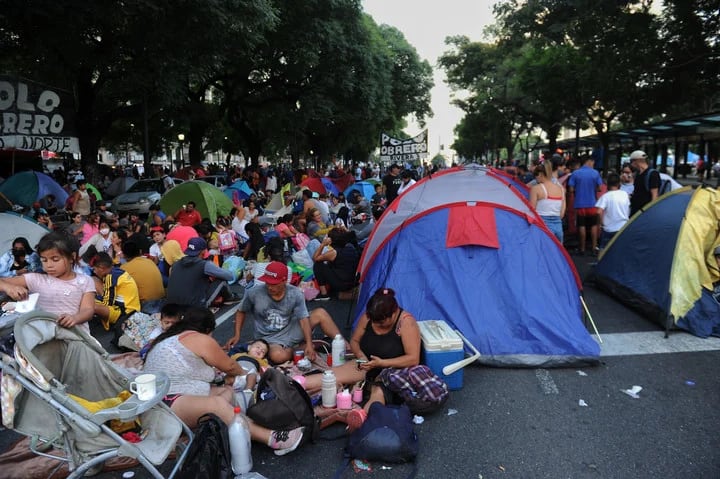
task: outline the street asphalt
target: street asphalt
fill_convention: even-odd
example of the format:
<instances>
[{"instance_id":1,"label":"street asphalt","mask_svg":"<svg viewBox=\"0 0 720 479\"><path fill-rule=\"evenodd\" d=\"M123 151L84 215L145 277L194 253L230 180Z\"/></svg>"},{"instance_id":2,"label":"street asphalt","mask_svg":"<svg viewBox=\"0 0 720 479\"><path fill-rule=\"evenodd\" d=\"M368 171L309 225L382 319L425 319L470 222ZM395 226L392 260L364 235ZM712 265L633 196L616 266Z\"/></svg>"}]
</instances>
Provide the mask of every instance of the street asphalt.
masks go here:
<instances>
[{"instance_id":1,"label":"street asphalt","mask_svg":"<svg viewBox=\"0 0 720 479\"><path fill-rule=\"evenodd\" d=\"M417 478L516 479L539 479L720 478L720 374L713 369L720 364L720 338L698 339L674 330L667 339L659 327L586 284L584 290L586 302L604 343L601 363L596 367L552 369L501 369L473 365L464 369L464 388L453 392L444 408L415 427L420 439L420 452L416 462ZM267 447L253 444L254 470L268 478L331 478L342 463L345 440L341 426L331 426L324 435L342 436L336 439L322 439L283 457L275 457ZM351 467L342 472L341 478L405 478L413 471L412 465L372 464L373 472L354 472ZM333 300L322 303L310 303L310 308L325 306L343 330L351 302ZM214 334L221 344L232 335L232 316L225 314L229 319L219 325ZM580 275L585 278L596 258L573 256ZM19 436L8 430L0 432L0 451L4 450ZM102 473L99 478L122 478L122 471ZM136 478L150 477L141 467L133 468ZM635 387L642 388L635 399L623 391ZM248 322L242 338L249 338L252 333ZM105 345L108 336L94 331ZM167 472L172 464L169 460L162 469Z\"/></svg>"}]
</instances>

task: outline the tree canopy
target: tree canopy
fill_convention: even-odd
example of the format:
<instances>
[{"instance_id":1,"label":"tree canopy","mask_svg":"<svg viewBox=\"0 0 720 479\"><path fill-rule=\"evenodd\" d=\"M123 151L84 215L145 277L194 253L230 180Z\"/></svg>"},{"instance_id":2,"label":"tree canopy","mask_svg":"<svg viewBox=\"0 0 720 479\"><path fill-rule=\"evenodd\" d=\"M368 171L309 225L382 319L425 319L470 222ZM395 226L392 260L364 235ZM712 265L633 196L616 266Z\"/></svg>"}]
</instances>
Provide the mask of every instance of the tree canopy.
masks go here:
<instances>
[{"instance_id":1,"label":"tree canopy","mask_svg":"<svg viewBox=\"0 0 720 479\"><path fill-rule=\"evenodd\" d=\"M607 133L613 124L641 122L663 113L691 115L717 109L720 60L718 36L719 16L716 0L669 0L658 16L651 8L652 0L505 0L495 6L496 23L488 29L489 42L473 42L463 37L450 37L445 41L449 48L439 59L452 88L467 92L466 98L456 103L466 111L466 118L457 130L459 140L454 145L462 155L470 144L475 156L479 137L485 144L485 153L504 146L510 152L528 129L539 128L545 132L551 150L562 126L592 125L607 147ZM511 134L495 134L498 129L511 128Z\"/></svg>"},{"instance_id":2,"label":"tree canopy","mask_svg":"<svg viewBox=\"0 0 720 479\"><path fill-rule=\"evenodd\" d=\"M143 147L148 165L152 155L164 152L182 132L190 149L190 162L200 163L206 149L220 147L225 151L241 152L253 163L262 155L290 155L295 160L313 150L322 156L350 152L365 156L376 145L381 130L399 128L407 115L415 115L421 122L430 114L429 93L432 83L430 67L395 28L378 25L362 11L360 0L245 0L169 1L81 2L74 0L59 3L43 0L29 3L0 0L0 70L73 91L83 166L89 169L95 164L99 145L132 144Z\"/></svg>"}]
</instances>

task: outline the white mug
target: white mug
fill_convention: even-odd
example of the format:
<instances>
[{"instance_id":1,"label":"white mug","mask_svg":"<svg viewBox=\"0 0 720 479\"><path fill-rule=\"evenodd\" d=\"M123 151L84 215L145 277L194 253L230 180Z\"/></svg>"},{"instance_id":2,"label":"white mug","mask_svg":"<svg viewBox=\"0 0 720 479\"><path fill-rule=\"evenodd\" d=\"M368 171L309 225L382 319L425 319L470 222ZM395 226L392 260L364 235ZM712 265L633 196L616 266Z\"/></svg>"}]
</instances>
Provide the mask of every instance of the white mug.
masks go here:
<instances>
[{"instance_id":1,"label":"white mug","mask_svg":"<svg viewBox=\"0 0 720 479\"><path fill-rule=\"evenodd\" d=\"M130 391L136 394L140 400L145 401L152 399L156 393L156 376L153 374L143 374L136 377L135 380L130 383Z\"/></svg>"}]
</instances>

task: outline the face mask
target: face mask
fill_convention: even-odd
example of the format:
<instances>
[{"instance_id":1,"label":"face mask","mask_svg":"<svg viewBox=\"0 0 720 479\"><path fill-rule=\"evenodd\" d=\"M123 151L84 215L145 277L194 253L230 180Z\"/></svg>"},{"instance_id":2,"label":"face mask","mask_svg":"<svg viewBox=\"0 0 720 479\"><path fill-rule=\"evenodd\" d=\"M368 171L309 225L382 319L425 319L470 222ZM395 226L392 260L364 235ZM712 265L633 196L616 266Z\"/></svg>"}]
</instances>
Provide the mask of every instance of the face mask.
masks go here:
<instances>
[{"instance_id":1,"label":"face mask","mask_svg":"<svg viewBox=\"0 0 720 479\"><path fill-rule=\"evenodd\" d=\"M109 228L103 228L98 231L103 235L105 235L109 234L110 230Z\"/></svg>"}]
</instances>

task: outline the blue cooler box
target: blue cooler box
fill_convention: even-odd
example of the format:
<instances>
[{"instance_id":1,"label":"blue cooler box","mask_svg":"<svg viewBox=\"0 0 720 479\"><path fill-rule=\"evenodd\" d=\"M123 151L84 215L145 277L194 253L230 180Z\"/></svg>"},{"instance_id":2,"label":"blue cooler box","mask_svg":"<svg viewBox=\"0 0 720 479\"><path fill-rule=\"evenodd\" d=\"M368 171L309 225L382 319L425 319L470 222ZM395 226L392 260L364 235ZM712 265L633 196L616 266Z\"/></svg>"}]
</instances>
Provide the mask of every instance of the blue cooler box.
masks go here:
<instances>
[{"instance_id":1,"label":"blue cooler box","mask_svg":"<svg viewBox=\"0 0 720 479\"><path fill-rule=\"evenodd\" d=\"M443 367L464 359L463 341L460 337L445 321L439 320L418 321L422 342L422 350L421 361L446 382L450 390L460 390L463 385L463 368L448 376L442 373Z\"/></svg>"}]
</instances>

